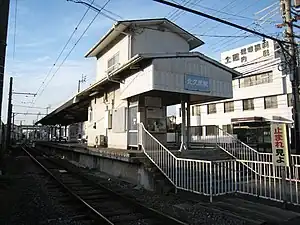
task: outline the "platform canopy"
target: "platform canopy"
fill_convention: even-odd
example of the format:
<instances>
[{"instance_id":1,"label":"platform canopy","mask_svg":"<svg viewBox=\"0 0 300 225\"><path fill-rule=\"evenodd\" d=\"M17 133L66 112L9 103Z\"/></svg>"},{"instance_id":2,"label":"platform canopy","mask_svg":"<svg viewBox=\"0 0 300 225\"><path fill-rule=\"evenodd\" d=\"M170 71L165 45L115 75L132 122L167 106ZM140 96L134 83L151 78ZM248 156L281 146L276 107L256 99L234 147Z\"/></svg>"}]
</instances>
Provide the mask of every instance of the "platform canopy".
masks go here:
<instances>
[{"instance_id":1,"label":"platform canopy","mask_svg":"<svg viewBox=\"0 0 300 225\"><path fill-rule=\"evenodd\" d=\"M130 59L129 61L121 66L110 73L110 75L98 81L86 89L82 91L77 94L72 98L52 112L37 122L36 124L47 125L67 125L75 123L87 121L88 117L88 109L90 105L91 100L96 97L102 95L109 90L123 82L126 77L130 76L143 68L151 63L155 59L164 58L197 57L213 65L231 73L233 78L240 76L242 75L234 70L229 68L222 64L200 53L195 52L193 53L185 53L163 54L138 54Z\"/></svg>"}]
</instances>

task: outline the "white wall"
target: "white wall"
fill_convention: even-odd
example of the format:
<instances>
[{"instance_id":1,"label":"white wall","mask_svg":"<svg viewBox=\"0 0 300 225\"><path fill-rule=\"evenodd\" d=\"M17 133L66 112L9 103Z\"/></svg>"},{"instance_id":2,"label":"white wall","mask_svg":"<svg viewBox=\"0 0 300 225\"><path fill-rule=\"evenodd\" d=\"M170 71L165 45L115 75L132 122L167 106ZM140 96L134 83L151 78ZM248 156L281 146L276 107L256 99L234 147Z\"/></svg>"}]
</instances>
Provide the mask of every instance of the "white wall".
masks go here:
<instances>
[{"instance_id":1,"label":"white wall","mask_svg":"<svg viewBox=\"0 0 300 225\"><path fill-rule=\"evenodd\" d=\"M242 100L236 101L234 103L235 108L234 112L230 112L224 113L224 107L223 103L217 103L217 113L211 114L207 114L207 105L201 106L201 123L198 125L217 125L221 126L222 125L231 124L231 118L252 117L254 116L261 117L272 120L274 116L278 116L286 118L292 121L291 107L287 107L287 95L278 95L277 98L278 104L278 108L266 109L264 107L264 98L262 97L254 100L254 110L249 110L243 111Z\"/></svg>"},{"instance_id":2,"label":"white wall","mask_svg":"<svg viewBox=\"0 0 300 225\"><path fill-rule=\"evenodd\" d=\"M128 48L129 50L129 40L128 36L124 36L124 37L106 52L98 56L97 63L97 72L96 81L98 81L104 78L107 74L106 72L108 68L107 67L108 60L112 57L118 52L119 52L119 60L120 66L128 61L129 57Z\"/></svg>"},{"instance_id":3,"label":"white wall","mask_svg":"<svg viewBox=\"0 0 300 225\"><path fill-rule=\"evenodd\" d=\"M120 97L121 99L125 99L131 96L133 96L152 90L153 84L153 65L151 65L129 77L125 79L124 84L120 84Z\"/></svg>"},{"instance_id":4,"label":"white wall","mask_svg":"<svg viewBox=\"0 0 300 225\"><path fill-rule=\"evenodd\" d=\"M267 39L265 40L268 41L270 47L266 48L262 48L262 41L257 42L227 51L221 53L221 63L231 68L238 67L245 64L254 63L251 65L246 66L248 67L241 67L237 69L239 72L244 73L244 72L259 68L259 66L263 65L267 63L265 60L269 60L271 61L275 60L275 55L274 51L275 51L274 45L274 41ZM233 61L233 57L231 56L238 53L239 55L239 60L237 61ZM259 44L261 45L261 49L256 52L254 48L255 44ZM265 50L269 50L269 56L263 56L263 51ZM247 62L242 62L240 58L244 56L248 57L247 58ZM231 62L230 63L226 63L226 57L230 57L231 58ZM251 47L249 46L253 46L253 52L248 52L248 47ZM246 48L246 54L241 55L241 50L243 49Z\"/></svg>"},{"instance_id":5,"label":"white wall","mask_svg":"<svg viewBox=\"0 0 300 225\"><path fill-rule=\"evenodd\" d=\"M141 34L137 34L133 35L132 44L132 56L133 56L140 53L167 53L184 52L188 52L189 50L189 44L183 38L178 35L167 30L163 32L164 31L154 30L157 29L154 25L153 30L149 29L144 29L144 30Z\"/></svg>"},{"instance_id":6,"label":"white wall","mask_svg":"<svg viewBox=\"0 0 300 225\"><path fill-rule=\"evenodd\" d=\"M108 113L107 110L117 109L121 107L127 107L127 100L121 100L120 97L121 91L118 89L108 93L108 99L107 103L103 103L103 97L100 97L95 100L91 100L91 104L93 111L93 117L91 122L90 117L86 124L86 130L88 137L88 146L92 146L96 145L96 136L102 135L107 136L108 144L108 148L116 148L127 149L127 132L119 133L114 133L111 129L107 129L108 125L107 117ZM94 123L96 123L96 129L93 128ZM114 116L112 119L112 123L114 123ZM114 104L111 103L114 98Z\"/></svg>"},{"instance_id":7,"label":"white wall","mask_svg":"<svg viewBox=\"0 0 300 225\"><path fill-rule=\"evenodd\" d=\"M180 93L187 93L201 95L211 96L215 96L227 98L232 98L232 75L228 72L196 57L187 57L185 58L176 58L154 59L153 62L154 69L153 82L154 89L159 90L175 92ZM200 75L209 78L210 86L210 92L206 92L190 91L184 89L184 74Z\"/></svg>"}]
</instances>

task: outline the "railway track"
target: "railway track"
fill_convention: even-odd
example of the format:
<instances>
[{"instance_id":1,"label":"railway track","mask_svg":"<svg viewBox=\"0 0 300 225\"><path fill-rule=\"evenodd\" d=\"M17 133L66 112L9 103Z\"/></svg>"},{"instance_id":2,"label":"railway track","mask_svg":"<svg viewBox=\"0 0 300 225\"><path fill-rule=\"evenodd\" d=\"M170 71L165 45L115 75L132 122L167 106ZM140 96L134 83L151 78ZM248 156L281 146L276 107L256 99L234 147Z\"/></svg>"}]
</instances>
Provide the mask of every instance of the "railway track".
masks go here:
<instances>
[{"instance_id":1,"label":"railway track","mask_svg":"<svg viewBox=\"0 0 300 225\"><path fill-rule=\"evenodd\" d=\"M71 202L78 211L78 215L75 215L73 219L84 221L84 224L103 224L116 225L116 224L125 225L188 225L187 224L165 214L143 205L133 200L119 194L105 187L90 181L84 177L67 169L62 165L54 161L49 157L29 147L22 147L23 151L56 182L49 183L49 188L56 189L62 189L67 196L59 196L65 199L64 201Z\"/></svg>"}]
</instances>

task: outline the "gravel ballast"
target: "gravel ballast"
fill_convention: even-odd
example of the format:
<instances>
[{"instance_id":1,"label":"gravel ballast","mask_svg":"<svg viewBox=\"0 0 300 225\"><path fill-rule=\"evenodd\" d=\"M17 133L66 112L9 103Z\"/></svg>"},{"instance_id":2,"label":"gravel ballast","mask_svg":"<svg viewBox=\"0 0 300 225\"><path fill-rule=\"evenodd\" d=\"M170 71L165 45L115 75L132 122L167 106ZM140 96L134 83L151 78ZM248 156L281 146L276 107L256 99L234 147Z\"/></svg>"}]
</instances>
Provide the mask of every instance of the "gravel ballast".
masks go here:
<instances>
[{"instance_id":1,"label":"gravel ballast","mask_svg":"<svg viewBox=\"0 0 300 225\"><path fill-rule=\"evenodd\" d=\"M113 190L120 190L122 194L124 194L130 198L132 198L147 206L159 211L166 213L169 215L188 223L192 225L200 225L204 224L211 225L250 225L250 223L246 221L236 217L230 216L221 212L205 207L201 204L197 204L196 201L187 200L178 195L173 194L169 195L164 195L153 192L146 190L142 187L136 186L125 181L115 178L109 176L100 172L90 171L85 170L85 174L90 177L94 180L104 185Z\"/></svg>"},{"instance_id":2,"label":"gravel ballast","mask_svg":"<svg viewBox=\"0 0 300 225\"><path fill-rule=\"evenodd\" d=\"M79 225L83 223L72 220L71 216L70 209L65 207L61 204L58 201L48 190L46 186L50 179L51 178L46 177L43 171L32 162L29 157L25 156L22 152L14 151L11 156L5 156L5 157L1 165L5 175L0 176L0 197L1 201L0 208L0 224L3 225L48 225Z\"/></svg>"}]
</instances>

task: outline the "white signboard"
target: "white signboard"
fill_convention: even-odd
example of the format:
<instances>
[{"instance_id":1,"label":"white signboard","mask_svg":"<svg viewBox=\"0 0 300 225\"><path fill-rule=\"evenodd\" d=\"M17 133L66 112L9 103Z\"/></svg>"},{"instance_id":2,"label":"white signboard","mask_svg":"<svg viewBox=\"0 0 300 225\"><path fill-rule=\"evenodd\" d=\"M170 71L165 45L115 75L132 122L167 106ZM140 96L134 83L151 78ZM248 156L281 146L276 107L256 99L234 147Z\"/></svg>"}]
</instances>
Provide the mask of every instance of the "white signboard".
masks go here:
<instances>
[{"instance_id":1,"label":"white signboard","mask_svg":"<svg viewBox=\"0 0 300 225\"><path fill-rule=\"evenodd\" d=\"M271 128L272 145L273 159L273 164L276 166L289 166L289 152L287 134L286 125L282 123L272 123Z\"/></svg>"}]
</instances>

